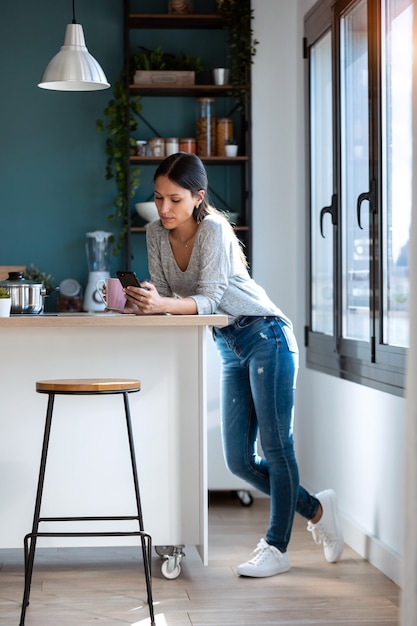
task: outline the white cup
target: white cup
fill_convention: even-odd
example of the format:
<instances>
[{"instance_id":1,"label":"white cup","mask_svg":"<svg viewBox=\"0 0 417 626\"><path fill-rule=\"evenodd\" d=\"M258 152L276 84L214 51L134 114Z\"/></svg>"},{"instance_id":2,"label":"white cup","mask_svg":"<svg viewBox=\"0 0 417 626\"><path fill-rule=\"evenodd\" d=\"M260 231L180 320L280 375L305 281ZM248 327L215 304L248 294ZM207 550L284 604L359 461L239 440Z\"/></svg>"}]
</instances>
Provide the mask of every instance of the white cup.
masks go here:
<instances>
[{"instance_id":1,"label":"white cup","mask_svg":"<svg viewBox=\"0 0 417 626\"><path fill-rule=\"evenodd\" d=\"M228 68L214 68L213 71L213 76L214 84L217 85L226 85L229 83L230 71Z\"/></svg>"},{"instance_id":2,"label":"white cup","mask_svg":"<svg viewBox=\"0 0 417 626\"><path fill-rule=\"evenodd\" d=\"M109 278L105 280L103 279L98 281L96 286L99 294L107 309L118 311L123 311L126 303L126 299L121 282L118 278Z\"/></svg>"}]
</instances>

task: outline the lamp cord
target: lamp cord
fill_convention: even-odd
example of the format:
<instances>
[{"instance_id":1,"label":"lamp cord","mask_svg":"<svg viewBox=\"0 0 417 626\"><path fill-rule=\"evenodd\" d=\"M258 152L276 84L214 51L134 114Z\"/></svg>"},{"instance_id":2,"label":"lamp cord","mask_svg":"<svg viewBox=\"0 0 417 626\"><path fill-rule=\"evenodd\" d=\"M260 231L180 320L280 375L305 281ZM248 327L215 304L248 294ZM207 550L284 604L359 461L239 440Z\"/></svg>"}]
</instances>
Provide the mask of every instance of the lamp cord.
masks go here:
<instances>
[{"instance_id":1,"label":"lamp cord","mask_svg":"<svg viewBox=\"0 0 417 626\"><path fill-rule=\"evenodd\" d=\"M76 22L75 13L75 0L72 0L72 10L73 16L72 23L74 24L78 23Z\"/></svg>"}]
</instances>

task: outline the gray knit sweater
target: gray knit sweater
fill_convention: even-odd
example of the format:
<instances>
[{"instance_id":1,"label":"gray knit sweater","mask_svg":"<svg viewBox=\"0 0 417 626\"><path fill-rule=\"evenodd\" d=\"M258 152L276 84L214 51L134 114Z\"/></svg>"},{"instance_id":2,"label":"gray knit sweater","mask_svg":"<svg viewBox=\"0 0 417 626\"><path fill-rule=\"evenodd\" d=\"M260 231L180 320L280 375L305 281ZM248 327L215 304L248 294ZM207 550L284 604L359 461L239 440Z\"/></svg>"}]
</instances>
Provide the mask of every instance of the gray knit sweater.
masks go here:
<instances>
[{"instance_id":1,"label":"gray knit sweater","mask_svg":"<svg viewBox=\"0 0 417 626\"><path fill-rule=\"evenodd\" d=\"M222 216L208 215L199 225L189 264L186 270L182 271L178 266L173 255L168 236L169 232L158 219L147 227L147 244L150 279L161 296L170 297L192 297L197 305L198 315L219 314L228 315L230 325L238 316L278 316L291 323L278 307L270 300L265 291L250 276L240 256L239 244L230 226Z\"/></svg>"}]
</instances>

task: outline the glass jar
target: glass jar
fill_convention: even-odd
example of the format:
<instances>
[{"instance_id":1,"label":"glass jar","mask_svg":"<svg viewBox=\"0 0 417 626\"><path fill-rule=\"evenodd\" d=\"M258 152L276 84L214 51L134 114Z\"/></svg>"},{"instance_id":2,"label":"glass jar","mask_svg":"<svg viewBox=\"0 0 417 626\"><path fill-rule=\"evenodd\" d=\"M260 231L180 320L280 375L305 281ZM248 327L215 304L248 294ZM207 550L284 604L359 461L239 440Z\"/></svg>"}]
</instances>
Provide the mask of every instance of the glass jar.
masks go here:
<instances>
[{"instance_id":1,"label":"glass jar","mask_svg":"<svg viewBox=\"0 0 417 626\"><path fill-rule=\"evenodd\" d=\"M136 143L136 152L137 156L146 156L147 148L147 141L145 140L137 140Z\"/></svg>"},{"instance_id":2,"label":"glass jar","mask_svg":"<svg viewBox=\"0 0 417 626\"><path fill-rule=\"evenodd\" d=\"M82 311L81 285L74 279L69 278L62 280L59 286L58 307L58 312L78 311Z\"/></svg>"},{"instance_id":3,"label":"glass jar","mask_svg":"<svg viewBox=\"0 0 417 626\"><path fill-rule=\"evenodd\" d=\"M155 137L148 140L148 142L149 152L150 156L159 157L163 157L165 154L165 140L159 137Z\"/></svg>"},{"instance_id":4,"label":"glass jar","mask_svg":"<svg viewBox=\"0 0 417 626\"><path fill-rule=\"evenodd\" d=\"M198 107L197 125L196 129L197 149L197 154L201 157L215 156L216 152L216 120L214 116L214 107L215 99L213 98L206 97L197 99Z\"/></svg>"},{"instance_id":5,"label":"glass jar","mask_svg":"<svg viewBox=\"0 0 417 626\"><path fill-rule=\"evenodd\" d=\"M196 139L194 138L180 138L179 143L179 150L183 152L192 153L196 154Z\"/></svg>"},{"instance_id":6,"label":"glass jar","mask_svg":"<svg viewBox=\"0 0 417 626\"><path fill-rule=\"evenodd\" d=\"M166 138L165 141L165 156L169 156L169 155L177 153L179 150L179 139L177 138Z\"/></svg>"},{"instance_id":7,"label":"glass jar","mask_svg":"<svg viewBox=\"0 0 417 626\"><path fill-rule=\"evenodd\" d=\"M225 118L218 118L216 128L217 129L216 136L217 156L225 156L225 146L227 141L233 137L233 123L231 118L223 117Z\"/></svg>"}]
</instances>

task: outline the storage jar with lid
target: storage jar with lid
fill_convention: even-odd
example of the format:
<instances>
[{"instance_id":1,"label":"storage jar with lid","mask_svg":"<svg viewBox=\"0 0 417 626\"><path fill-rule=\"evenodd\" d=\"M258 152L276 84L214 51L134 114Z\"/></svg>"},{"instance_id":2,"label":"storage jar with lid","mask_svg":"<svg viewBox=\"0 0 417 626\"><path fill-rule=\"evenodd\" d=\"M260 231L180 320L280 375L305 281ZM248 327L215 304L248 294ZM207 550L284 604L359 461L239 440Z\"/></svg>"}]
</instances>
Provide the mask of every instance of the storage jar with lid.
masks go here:
<instances>
[{"instance_id":1,"label":"storage jar with lid","mask_svg":"<svg viewBox=\"0 0 417 626\"><path fill-rule=\"evenodd\" d=\"M217 129L216 136L217 156L225 156L225 146L228 140L233 137L233 124L232 119L227 117L218 118L216 128Z\"/></svg>"},{"instance_id":2,"label":"storage jar with lid","mask_svg":"<svg viewBox=\"0 0 417 626\"><path fill-rule=\"evenodd\" d=\"M216 120L214 116L214 107L215 99L209 97L197 98L198 107L197 126L196 130L197 138L197 154L201 157L216 156Z\"/></svg>"},{"instance_id":3,"label":"storage jar with lid","mask_svg":"<svg viewBox=\"0 0 417 626\"><path fill-rule=\"evenodd\" d=\"M147 148L147 141L145 140L137 140L136 143L136 152L137 156L146 156Z\"/></svg>"},{"instance_id":4,"label":"storage jar with lid","mask_svg":"<svg viewBox=\"0 0 417 626\"><path fill-rule=\"evenodd\" d=\"M149 138L148 144L150 156L159 157L163 157L165 154L165 140L159 137Z\"/></svg>"},{"instance_id":5,"label":"storage jar with lid","mask_svg":"<svg viewBox=\"0 0 417 626\"><path fill-rule=\"evenodd\" d=\"M165 156L169 156L169 155L177 153L179 150L179 138L173 137L171 138L166 138L165 141Z\"/></svg>"},{"instance_id":6,"label":"storage jar with lid","mask_svg":"<svg viewBox=\"0 0 417 626\"><path fill-rule=\"evenodd\" d=\"M62 280L59 286L58 307L58 312L77 311L81 311L82 309L81 286L77 280L70 278Z\"/></svg>"},{"instance_id":7,"label":"storage jar with lid","mask_svg":"<svg viewBox=\"0 0 417 626\"><path fill-rule=\"evenodd\" d=\"M180 138L179 143L179 150L183 152L192 153L196 154L196 139L194 138Z\"/></svg>"}]
</instances>

